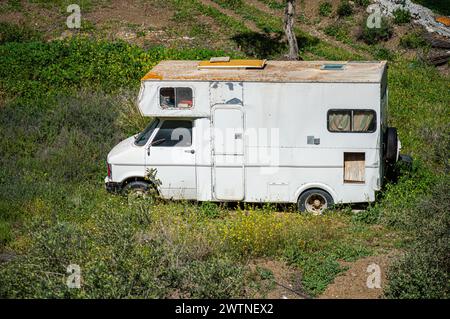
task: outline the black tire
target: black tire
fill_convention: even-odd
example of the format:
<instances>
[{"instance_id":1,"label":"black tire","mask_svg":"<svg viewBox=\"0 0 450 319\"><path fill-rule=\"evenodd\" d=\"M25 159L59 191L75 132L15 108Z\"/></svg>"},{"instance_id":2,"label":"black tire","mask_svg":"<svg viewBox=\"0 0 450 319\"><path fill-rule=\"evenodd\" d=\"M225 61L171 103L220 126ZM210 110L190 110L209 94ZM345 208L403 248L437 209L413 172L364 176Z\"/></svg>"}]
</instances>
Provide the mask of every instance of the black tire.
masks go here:
<instances>
[{"instance_id":1,"label":"black tire","mask_svg":"<svg viewBox=\"0 0 450 319\"><path fill-rule=\"evenodd\" d=\"M306 191L301 194L298 200L298 207L299 211L304 212L308 212L316 214L321 214L334 205L334 201L329 193L320 189L312 189Z\"/></svg>"},{"instance_id":2,"label":"black tire","mask_svg":"<svg viewBox=\"0 0 450 319\"><path fill-rule=\"evenodd\" d=\"M392 127L388 127L386 132L385 143L385 160L389 163L394 163L397 161L398 145L398 138L397 129Z\"/></svg>"},{"instance_id":3,"label":"black tire","mask_svg":"<svg viewBox=\"0 0 450 319\"><path fill-rule=\"evenodd\" d=\"M131 196L131 195L135 197L144 198L151 194L151 186L149 183L142 181L132 181L128 183L127 183L124 188L123 187L122 193L127 196Z\"/></svg>"}]
</instances>

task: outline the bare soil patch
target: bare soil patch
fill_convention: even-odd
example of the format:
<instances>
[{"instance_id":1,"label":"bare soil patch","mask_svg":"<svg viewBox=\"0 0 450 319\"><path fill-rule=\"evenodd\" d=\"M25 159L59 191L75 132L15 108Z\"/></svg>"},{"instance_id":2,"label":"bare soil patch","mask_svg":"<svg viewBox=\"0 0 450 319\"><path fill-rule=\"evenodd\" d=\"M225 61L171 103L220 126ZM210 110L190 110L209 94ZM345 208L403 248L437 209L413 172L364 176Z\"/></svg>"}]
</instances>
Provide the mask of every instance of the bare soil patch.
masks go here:
<instances>
[{"instance_id":1,"label":"bare soil patch","mask_svg":"<svg viewBox=\"0 0 450 319\"><path fill-rule=\"evenodd\" d=\"M173 15L173 10L168 6L164 6L161 1L154 1L148 2L132 0L111 0L109 4L98 7L85 14L85 17L94 24L99 26L105 23L116 21L125 22L129 24L138 25L148 28L153 28L158 29L169 26L171 23L170 19Z\"/></svg>"},{"instance_id":2,"label":"bare soil patch","mask_svg":"<svg viewBox=\"0 0 450 319\"><path fill-rule=\"evenodd\" d=\"M301 278L301 272L281 261L269 259L257 259L250 262L249 266L253 272L266 273L271 277L266 281L269 281L269 287L265 287L268 291L266 296L256 296L260 298L277 299L303 299L309 297L302 291Z\"/></svg>"},{"instance_id":3,"label":"bare soil patch","mask_svg":"<svg viewBox=\"0 0 450 319\"><path fill-rule=\"evenodd\" d=\"M392 262L401 254L395 250L387 254L372 256L360 259L354 262L341 262L341 265L349 268L346 272L335 278L334 282L329 285L323 294L318 297L321 299L378 299L383 297L383 290L387 283L387 271ZM367 278L372 273L367 271L370 264L375 264L379 266L381 271L381 288L369 288L367 285Z\"/></svg>"}]
</instances>

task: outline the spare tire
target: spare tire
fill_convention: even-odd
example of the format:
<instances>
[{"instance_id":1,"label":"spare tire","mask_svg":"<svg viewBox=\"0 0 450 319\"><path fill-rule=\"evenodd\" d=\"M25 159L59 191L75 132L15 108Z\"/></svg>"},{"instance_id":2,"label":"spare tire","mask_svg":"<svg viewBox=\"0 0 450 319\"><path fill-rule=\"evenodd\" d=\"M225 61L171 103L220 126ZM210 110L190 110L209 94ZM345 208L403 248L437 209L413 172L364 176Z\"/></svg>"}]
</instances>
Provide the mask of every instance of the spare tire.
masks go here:
<instances>
[{"instance_id":1,"label":"spare tire","mask_svg":"<svg viewBox=\"0 0 450 319\"><path fill-rule=\"evenodd\" d=\"M386 131L385 144L385 160L390 163L394 163L397 161L398 145L398 138L397 129L392 127L388 127Z\"/></svg>"}]
</instances>

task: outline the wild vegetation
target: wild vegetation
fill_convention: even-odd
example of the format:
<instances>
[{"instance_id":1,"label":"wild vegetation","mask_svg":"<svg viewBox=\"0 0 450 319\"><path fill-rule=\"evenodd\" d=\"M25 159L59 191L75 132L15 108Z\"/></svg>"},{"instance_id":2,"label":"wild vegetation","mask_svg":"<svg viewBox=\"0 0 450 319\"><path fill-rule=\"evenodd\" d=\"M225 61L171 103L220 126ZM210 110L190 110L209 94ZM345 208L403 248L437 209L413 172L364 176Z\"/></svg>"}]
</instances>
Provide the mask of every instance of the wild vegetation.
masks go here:
<instances>
[{"instance_id":1,"label":"wild vegetation","mask_svg":"<svg viewBox=\"0 0 450 319\"><path fill-rule=\"evenodd\" d=\"M4 262L0 262L0 297L65 297L82 298L105 297L130 298L196 297L200 298L265 297L269 289L267 270L254 271L248 264L260 258L282 260L301 272L301 291L312 296L320 295L331 281L345 269L340 262L395 250L401 255L390 271L385 296L391 298L449 298L449 242L448 195L449 103L448 77L417 59L401 57L382 46L383 36L369 36L368 44L359 43L345 28L325 32L344 45L338 46L297 29L303 59L360 60L366 54L376 57L383 55L389 58L389 124L398 128L404 151L414 157L413 170L403 171L398 181L387 184L378 201L357 214L348 207L339 207L323 216L300 214L292 207L159 201L154 202L107 194L103 187L106 153L120 140L142 129L148 120L140 117L134 105L140 77L161 59L206 59L212 56L253 57L281 57L287 48L280 35L281 20L240 0L233 7L220 0L213 1L243 17L240 21L195 0L184 1L170 0L176 9L175 20L190 14L213 17L235 45L226 50L205 49L200 46L180 47L155 45L142 47L121 41L100 41L88 36L78 36L65 40L42 41L44 34L6 23L0 30L0 250ZM68 289L66 268L69 264L79 264L82 271L82 289ZM422 46L418 35L402 40L406 47ZM244 25L244 19L250 19L261 29L261 33L250 32ZM273 10L282 10L277 1L260 1Z\"/></svg>"}]
</instances>

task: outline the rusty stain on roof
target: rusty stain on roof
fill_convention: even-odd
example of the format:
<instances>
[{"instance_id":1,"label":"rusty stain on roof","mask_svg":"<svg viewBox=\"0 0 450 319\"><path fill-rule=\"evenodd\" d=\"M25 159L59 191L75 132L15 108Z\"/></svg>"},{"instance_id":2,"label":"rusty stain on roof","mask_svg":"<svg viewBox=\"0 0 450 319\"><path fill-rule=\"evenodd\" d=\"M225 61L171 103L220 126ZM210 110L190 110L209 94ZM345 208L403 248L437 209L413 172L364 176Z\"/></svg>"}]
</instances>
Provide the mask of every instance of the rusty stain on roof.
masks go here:
<instances>
[{"instance_id":1,"label":"rusty stain on roof","mask_svg":"<svg viewBox=\"0 0 450 319\"><path fill-rule=\"evenodd\" d=\"M148 80L162 80L163 78L162 76L155 72L151 71L149 72L141 78L141 81Z\"/></svg>"},{"instance_id":2,"label":"rusty stain on roof","mask_svg":"<svg viewBox=\"0 0 450 319\"><path fill-rule=\"evenodd\" d=\"M162 61L151 70L142 80L147 80L188 81L222 81L257 82L347 82L380 83L387 64L386 61L361 62L337 61L267 61L265 67L260 69L213 68L209 69L198 69L199 61L166 60ZM344 70L322 70L321 67L326 63L345 64Z\"/></svg>"}]
</instances>

